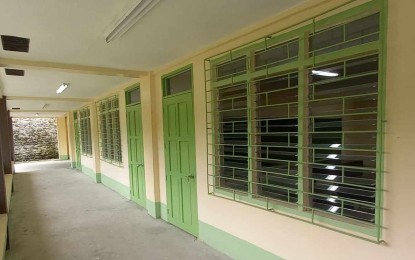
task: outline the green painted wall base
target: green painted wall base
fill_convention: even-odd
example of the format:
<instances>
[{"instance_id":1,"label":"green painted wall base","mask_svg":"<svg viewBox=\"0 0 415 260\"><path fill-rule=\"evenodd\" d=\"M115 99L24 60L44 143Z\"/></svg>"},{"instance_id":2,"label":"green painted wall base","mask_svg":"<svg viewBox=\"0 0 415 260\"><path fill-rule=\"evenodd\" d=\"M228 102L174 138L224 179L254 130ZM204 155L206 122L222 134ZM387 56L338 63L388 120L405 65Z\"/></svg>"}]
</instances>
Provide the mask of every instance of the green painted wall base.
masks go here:
<instances>
[{"instance_id":1,"label":"green painted wall base","mask_svg":"<svg viewBox=\"0 0 415 260\"><path fill-rule=\"evenodd\" d=\"M217 250L222 252L235 259L240 260L250 260L254 259L269 260L278 260L283 258L277 256L246 241L241 239L210 225L203 222L199 221L199 239Z\"/></svg>"},{"instance_id":2,"label":"green painted wall base","mask_svg":"<svg viewBox=\"0 0 415 260\"><path fill-rule=\"evenodd\" d=\"M167 222L168 222L167 206L166 204L160 203L161 209L161 219L162 219Z\"/></svg>"},{"instance_id":3,"label":"green painted wall base","mask_svg":"<svg viewBox=\"0 0 415 260\"><path fill-rule=\"evenodd\" d=\"M69 160L69 155L59 155L59 160Z\"/></svg>"},{"instance_id":4,"label":"green painted wall base","mask_svg":"<svg viewBox=\"0 0 415 260\"><path fill-rule=\"evenodd\" d=\"M150 200L147 199L146 206L148 213L148 214L154 218L159 218L161 217L160 202L154 202Z\"/></svg>"},{"instance_id":5,"label":"green painted wall base","mask_svg":"<svg viewBox=\"0 0 415 260\"><path fill-rule=\"evenodd\" d=\"M86 174L88 176L92 178L96 183L100 183L101 181L101 175L100 173L96 173L91 169L87 167L82 165L82 172Z\"/></svg>"},{"instance_id":6,"label":"green painted wall base","mask_svg":"<svg viewBox=\"0 0 415 260\"><path fill-rule=\"evenodd\" d=\"M76 162L74 161L71 162L71 167L74 168L76 168Z\"/></svg>"},{"instance_id":7,"label":"green painted wall base","mask_svg":"<svg viewBox=\"0 0 415 260\"><path fill-rule=\"evenodd\" d=\"M124 185L101 173L101 183L118 193L124 197L128 199L130 199L130 188Z\"/></svg>"},{"instance_id":8,"label":"green painted wall base","mask_svg":"<svg viewBox=\"0 0 415 260\"><path fill-rule=\"evenodd\" d=\"M160 218L167 222L168 222L167 213L167 206L164 204L160 202L154 202L150 200L147 199L147 208L146 206L149 215L155 218Z\"/></svg>"}]
</instances>

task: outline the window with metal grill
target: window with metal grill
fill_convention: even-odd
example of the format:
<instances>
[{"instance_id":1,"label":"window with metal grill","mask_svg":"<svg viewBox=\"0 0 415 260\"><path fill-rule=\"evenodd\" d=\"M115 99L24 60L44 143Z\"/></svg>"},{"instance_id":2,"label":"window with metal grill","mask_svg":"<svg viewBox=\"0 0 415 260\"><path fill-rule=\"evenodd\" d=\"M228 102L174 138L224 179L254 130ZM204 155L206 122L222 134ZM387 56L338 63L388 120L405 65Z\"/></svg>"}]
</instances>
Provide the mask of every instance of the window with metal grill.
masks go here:
<instances>
[{"instance_id":1,"label":"window with metal grill","mask_svg":"<svg viewBox=\"0 0 415 260\"><path fill-rule=\"evenodd\" d=\"M99 124L99 134L100 144L101 158L105 161L118 165L122 163L121 141L120 132L119 110L119 106L118 95L110 98L103 100L97 103L97 107Z\"/></svg>"},{"instance_id":2,"label":"window with metal grill","mask_svg":"<svg viewBox=\"0 0 415 260\"><path fill-rule=\"evenodd\" d=\"M208 162L208 185L210 194L227 197L237 201L284 213L297 215L314 223L329 223L341 229L345 226L354 230L360 229L363 234L379 238L381 226L380 217L382 206L381 195L383 119L383 92L382 49L381 14L370 9L380 3L375 0L343 14L326 18L275 36L270 36L246 46L206 60L206 79ZM340 17L345 17L343 23Z\"/></svg>"},{"instance_id":3,"label":"window with metal grill","mask_svg":"<svg viewBox=\"0 0 415 260\"><path fill-rule=\"evenodd\" d=\"M79 111L79 122L80 128L81 146L82 154L90 156L92 155L92 143L91 134L90 113L90 109L88 108L84 108Z\"/></svg>"}]
</instances>

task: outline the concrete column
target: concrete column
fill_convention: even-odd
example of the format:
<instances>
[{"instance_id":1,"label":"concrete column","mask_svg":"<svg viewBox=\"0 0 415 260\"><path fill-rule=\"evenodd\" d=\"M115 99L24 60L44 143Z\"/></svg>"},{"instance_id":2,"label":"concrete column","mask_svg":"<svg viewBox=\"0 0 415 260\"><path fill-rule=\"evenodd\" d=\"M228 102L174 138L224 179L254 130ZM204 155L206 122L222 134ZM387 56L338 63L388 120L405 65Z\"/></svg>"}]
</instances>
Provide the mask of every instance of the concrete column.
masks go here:
<instances>
[{"instance_id":1,"label":"concrete column","mask_svg":"<svg viewBox=\"0 0 415 260\"><path fill-rule=\"evenodd\" d=\"M3 165L2 154L2 149L0 149L0 214L4 214L7 213L7 199L5 183L4 169Z\"/></svg>"},{"instance_id":2,"label":"concrete column","mask_svg":"<svg viewBox=\"0 0 415 260\"><path fill-rule=\"evenodd\" d=\"M68 141L69 153L69 157L71 161L72 168L76 168L76 160L75 141L74 122L73 112L69 112L67 115L67 121Z\"/></svg>"},{"instance_id":3,"label":"concrete column","mask_svg":"<svg viewBox=\"0 0 415 260\"><path fill-rule=\"evenodd\" d=\"M67 137L68 136L67 132L67 128L66 117L59 117L61 118L57 118L57 127L58 139L58 143L59 159L62 160L68 160L69 158L68 140Z\"/></svg>"},{"instance_id":4,"label":"concrete column","mask_svg":"<svg viewBox=\"0 0 415 260\"><path fill-rule=\"evenodd\" d=\"M91 103L90 104L90 116L91 132L92 150L94 161L95 167L95 171L97 175L101 174L100 155L99 140L98 119L97 108L94 102L93 102ZM100 176L99 177L100 180Z\"/></svg>"},{"instance_id":5,"label":"concrete column","mask_svg":"<svg viewBox=\"0 0 415 260\"><path fill-rule=\"evenodd\" d=\"M159 98L155 90L155 79L153 74L151 74L140 81L141 98L143 135L145 173L147 205L146 206L149 214L153 217L167 219L166 210L162 206L160 199L159 161L158 155L157 130L157 120L155 120L155 115L157 100Z\"/></svg>"},{"instance_id":6,"label":"concrete column","mask_svg":"<svg viewBox=\"0 0 415 260\"><path fill-rule=\"evenodd\" d=\"M11 154L11 158L13 165L15 161L14 145L14 141L13 128L13 124L12 119L10 115L10 111L8 111L9 127L9 133Z\"/></svg>"},{"instance_id":7,"label":"concrete column","mask_svg":"<svg viewBox=\"0 0 415 260\"><path fill-rule=\"evenodd\" d=\"M12 153L13 153L10 146L10 131L8 114L6 102L6 98L4 95L0 100L0 139L2 155L4 173L7 174L12 174L13 172L12 159L11 161Z\"/></svg>"}]
</instances>

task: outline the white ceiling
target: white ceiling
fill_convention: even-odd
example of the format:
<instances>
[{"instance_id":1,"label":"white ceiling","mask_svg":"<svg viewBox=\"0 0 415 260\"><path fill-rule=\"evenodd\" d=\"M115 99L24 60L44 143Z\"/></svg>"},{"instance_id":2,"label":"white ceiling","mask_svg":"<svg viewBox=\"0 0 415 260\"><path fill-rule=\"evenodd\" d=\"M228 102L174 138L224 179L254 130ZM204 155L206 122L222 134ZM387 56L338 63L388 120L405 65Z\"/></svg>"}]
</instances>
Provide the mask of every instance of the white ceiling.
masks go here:
<instances>
[{"instance_id":1,"label":"white ceiling","mask_svg":"<svg viewBox=\"0 0 415 260\"><path fill-rule=\"evenodd\" d=\"M10 111L14 108L18 108L22 109L22 107L26 110L43 110L43 108L47 103L47 110L58 111L62 110L65 111L70 110L75 107L80 107L85 105L86 103L82 102L60 101L51 101L31 100L8 100L7 103L7 107Z\"/></svg>"},{"instance_id":2,"label":"white ceiling","mask_svg":"<svg viewBox=\"0 0 415 260\"><path fill-rule=\"evenodd\" d=\"M44 97L67 98L92 98L102 93L107 92L113 88L127 82L132 79L128 78L111 76L101 76L85 74L40 70L25 70L25 76L21 77L17 76L6 76L4 69L0 69L0 82L4 87L3 94L6 96ZM69 87L62 93L58 95L56 91L62 83L69 83Z\"/></svg>"},{"instance_id":3,"label":"white ceiling","mask_svg":"<svg viewBox=\"0 0 415 260\"><path fill-rule=\"evenodd\" d=\"M68 1L58 0L1 0L0 15L0 34L17 36L30 38L30 53L9 52L0 48L0 58L22 59L33 61L43 61L134 70L150 71L198 50L205 48L228 35L276 14L305 0L163 0L121 38L110 43L105 42L104 33L124 12L135 0L72 0ZM31 96L54 97L56 89L63 82L72 84L70 88L61 95L61 97L95 97L129 80L128 78L103 76L96 76L50 71L27 70L24 77L5 76L4 70L0 68L0 86L6 96Z\"/></svg>"}]
</instances>

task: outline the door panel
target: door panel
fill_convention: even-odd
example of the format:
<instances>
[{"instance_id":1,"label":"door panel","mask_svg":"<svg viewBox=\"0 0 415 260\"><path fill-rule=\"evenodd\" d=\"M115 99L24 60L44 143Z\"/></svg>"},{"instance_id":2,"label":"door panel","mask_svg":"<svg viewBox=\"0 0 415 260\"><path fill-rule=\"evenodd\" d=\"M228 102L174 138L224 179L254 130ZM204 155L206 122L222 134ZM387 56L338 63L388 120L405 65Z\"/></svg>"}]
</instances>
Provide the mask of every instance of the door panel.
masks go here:
<instances>
[{"instance_id":1,"label":"door panel","mask_svg":"<svg viewBox=\"0 0 415 260\"><path fill-rule=\"evenodd\" d=\"M192 98L192 93L182 94L164 98L163 104L164 110L164 126L166 167L168 218L169 222L196 236L198 231L197 203L196 184L195 150L194 121Z\"/></svg>"},{"instance_id":2,"label":"door panel","mask_svg":"<svg viewBox=\"0 0 415 260\"><path fill-rule=\"evenodd\" d=\"M141 104L131 106L127 107L127 126L129 157L130 188L131 199L140 205L146 207L145 181L144 160L143 140L142 129L141 108Z\"/></svg>"}]
</instances>

